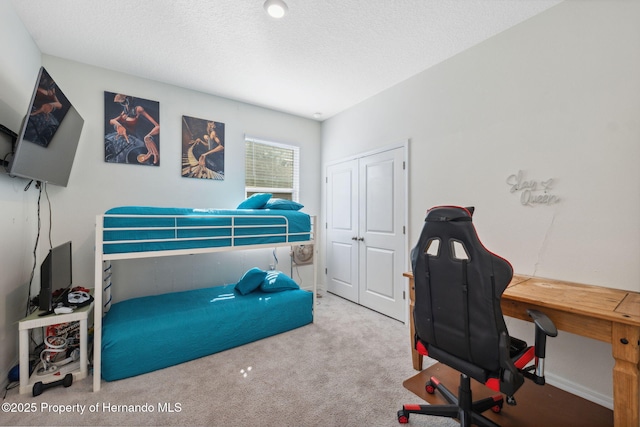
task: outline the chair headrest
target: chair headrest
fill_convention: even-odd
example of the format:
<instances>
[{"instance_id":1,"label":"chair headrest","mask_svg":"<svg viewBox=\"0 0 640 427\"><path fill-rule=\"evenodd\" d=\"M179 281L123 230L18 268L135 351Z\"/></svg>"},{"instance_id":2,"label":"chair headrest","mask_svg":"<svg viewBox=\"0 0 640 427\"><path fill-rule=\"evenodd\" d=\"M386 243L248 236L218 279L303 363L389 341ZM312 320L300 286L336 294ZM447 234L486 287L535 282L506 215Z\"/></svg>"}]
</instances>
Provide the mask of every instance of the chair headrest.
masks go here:
<instances>
[{"instance_id":1,"label":"chair headrest","mask_svg":"<svg viewBox=\"0 0 640 427\"><path fill-rule=\"evenodd\" d=\"M444 206L438 206L428 210L425 221L430 222L464 221L472 221L472 216L474 211L474 207L470 207Z\"/></svg>"}]
</instances>

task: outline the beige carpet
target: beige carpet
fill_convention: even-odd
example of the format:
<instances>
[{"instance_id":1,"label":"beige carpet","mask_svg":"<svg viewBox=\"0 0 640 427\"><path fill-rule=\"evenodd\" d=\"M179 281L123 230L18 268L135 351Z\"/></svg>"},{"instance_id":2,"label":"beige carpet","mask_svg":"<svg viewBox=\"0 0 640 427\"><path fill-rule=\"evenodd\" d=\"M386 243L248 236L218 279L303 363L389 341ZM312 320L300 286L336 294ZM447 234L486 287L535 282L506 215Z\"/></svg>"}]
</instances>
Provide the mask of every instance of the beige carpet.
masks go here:
<instances>
[{"instance_id":1,"label":"beige carpet","mask_svg":"<svg viewBox=\"0 0 640 427\"><path fill-rule=\"evenodd\" d=\"M424 402L404 387L403 382L417 373L412 367L408 329L404 324L330 294L323 294L319 300L314 324L243 346L149 374L113 382L103 382L101 391L92 393L92 377L75 383L69 388L53 388L34 398L29 394L19 395L17 388L10 390L2 404L10 403L11 409L35 409L30 413L0 412L0 425L110 425L303 426L398 426L396 412L405 403L420 403ZM451 420L415 416L410 421L411 426L456 426ZM425 369L431 363L425 359Z\"/></svg>"}]
</instances>

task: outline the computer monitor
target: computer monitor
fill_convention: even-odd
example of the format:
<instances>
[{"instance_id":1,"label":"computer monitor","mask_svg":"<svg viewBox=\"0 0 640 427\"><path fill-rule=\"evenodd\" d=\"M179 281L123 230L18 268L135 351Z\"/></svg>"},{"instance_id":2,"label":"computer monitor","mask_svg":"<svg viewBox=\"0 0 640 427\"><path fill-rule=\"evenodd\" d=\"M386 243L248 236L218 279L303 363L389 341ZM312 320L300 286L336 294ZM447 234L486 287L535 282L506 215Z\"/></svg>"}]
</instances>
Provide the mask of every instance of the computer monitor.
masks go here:
<instances>
[{"instance_id":1,"label":"computer monitor","mask_svg":"<svg viewBox=\"0 0 640 427\"><path fill-rule=\"evenodd\" d=\"M39 299L39 308L44 311L51 312L55 304L61 301L63 297L69 290L72 284L72 243L70 241L51 249L41 265L41 287ZM66 290L54 300L52 293L59 289Z\"/></svg>"}]
</instances>

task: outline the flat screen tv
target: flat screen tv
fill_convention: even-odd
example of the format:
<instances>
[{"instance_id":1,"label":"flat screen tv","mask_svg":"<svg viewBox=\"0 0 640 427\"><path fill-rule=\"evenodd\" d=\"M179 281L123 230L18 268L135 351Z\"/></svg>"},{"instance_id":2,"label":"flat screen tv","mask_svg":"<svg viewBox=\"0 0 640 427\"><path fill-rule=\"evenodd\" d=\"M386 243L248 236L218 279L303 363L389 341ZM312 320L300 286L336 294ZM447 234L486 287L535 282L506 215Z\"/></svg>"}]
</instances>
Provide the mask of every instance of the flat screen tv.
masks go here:
<instances>
[{"instance_id":1,"label":"flat screen tv","mask_svg":"<svg viewBox=\"0 0 640 427\"><path fill-rule=\"evenodd\" d=\"M9 163L8 170L9 175L66 187L69 179L84 121L56 83L42 66L39 71L37 82L29 104L29 108L18 135L14 153Z\"/></svg>"},{"instance_id":2,"label":"flat screen tv","mask_svg":"<svg viewBox=\"0 0 640 427\"><path fill-rule=\"evenodd\" d=\"M39 308L47 312L51 312L59 301L60 302L70 289L72 284L72 243L70 241L51 249L41 265L41 286L39 298ZM53 295L56 291L62 289L59 295L55 299Z\"/></svg>"}]
</instances>

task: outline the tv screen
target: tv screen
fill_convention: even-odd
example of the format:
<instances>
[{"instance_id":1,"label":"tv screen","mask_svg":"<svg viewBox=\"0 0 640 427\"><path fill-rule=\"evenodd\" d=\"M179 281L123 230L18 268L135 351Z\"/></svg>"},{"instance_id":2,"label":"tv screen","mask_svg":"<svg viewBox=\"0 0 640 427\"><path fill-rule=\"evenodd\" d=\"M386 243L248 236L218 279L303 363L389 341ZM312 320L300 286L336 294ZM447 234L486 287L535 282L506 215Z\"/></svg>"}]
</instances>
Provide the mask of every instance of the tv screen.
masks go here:
<instances>
[{"instance_id":1,"label":"tv screen","mask_svg":"<svg viewBox=\"0 0 640 427\"><path fill-rule=\"evenodd\" d=\"M56 83L45 69L41 66L38 77L30 102L28 111L18 135L15 151L9 163L9 175L45 182L65 187L67 186L84 121Z\"/></svg>"},{"instance_id":2,"label":"tv screen","mask_svg":"<svg viewBox=\"0 0 640 427\"><path fill-rule=\"evenodd\" d=\"M41 288L39 298L40 310L50 311L55 307L56 303L61 301L71 287L72 283L72 243L70 241L51 249L41 265ZM52 295L56 291L61 289L65 290L58 297L54 299Z\"/></svg>"}]
</instances>

